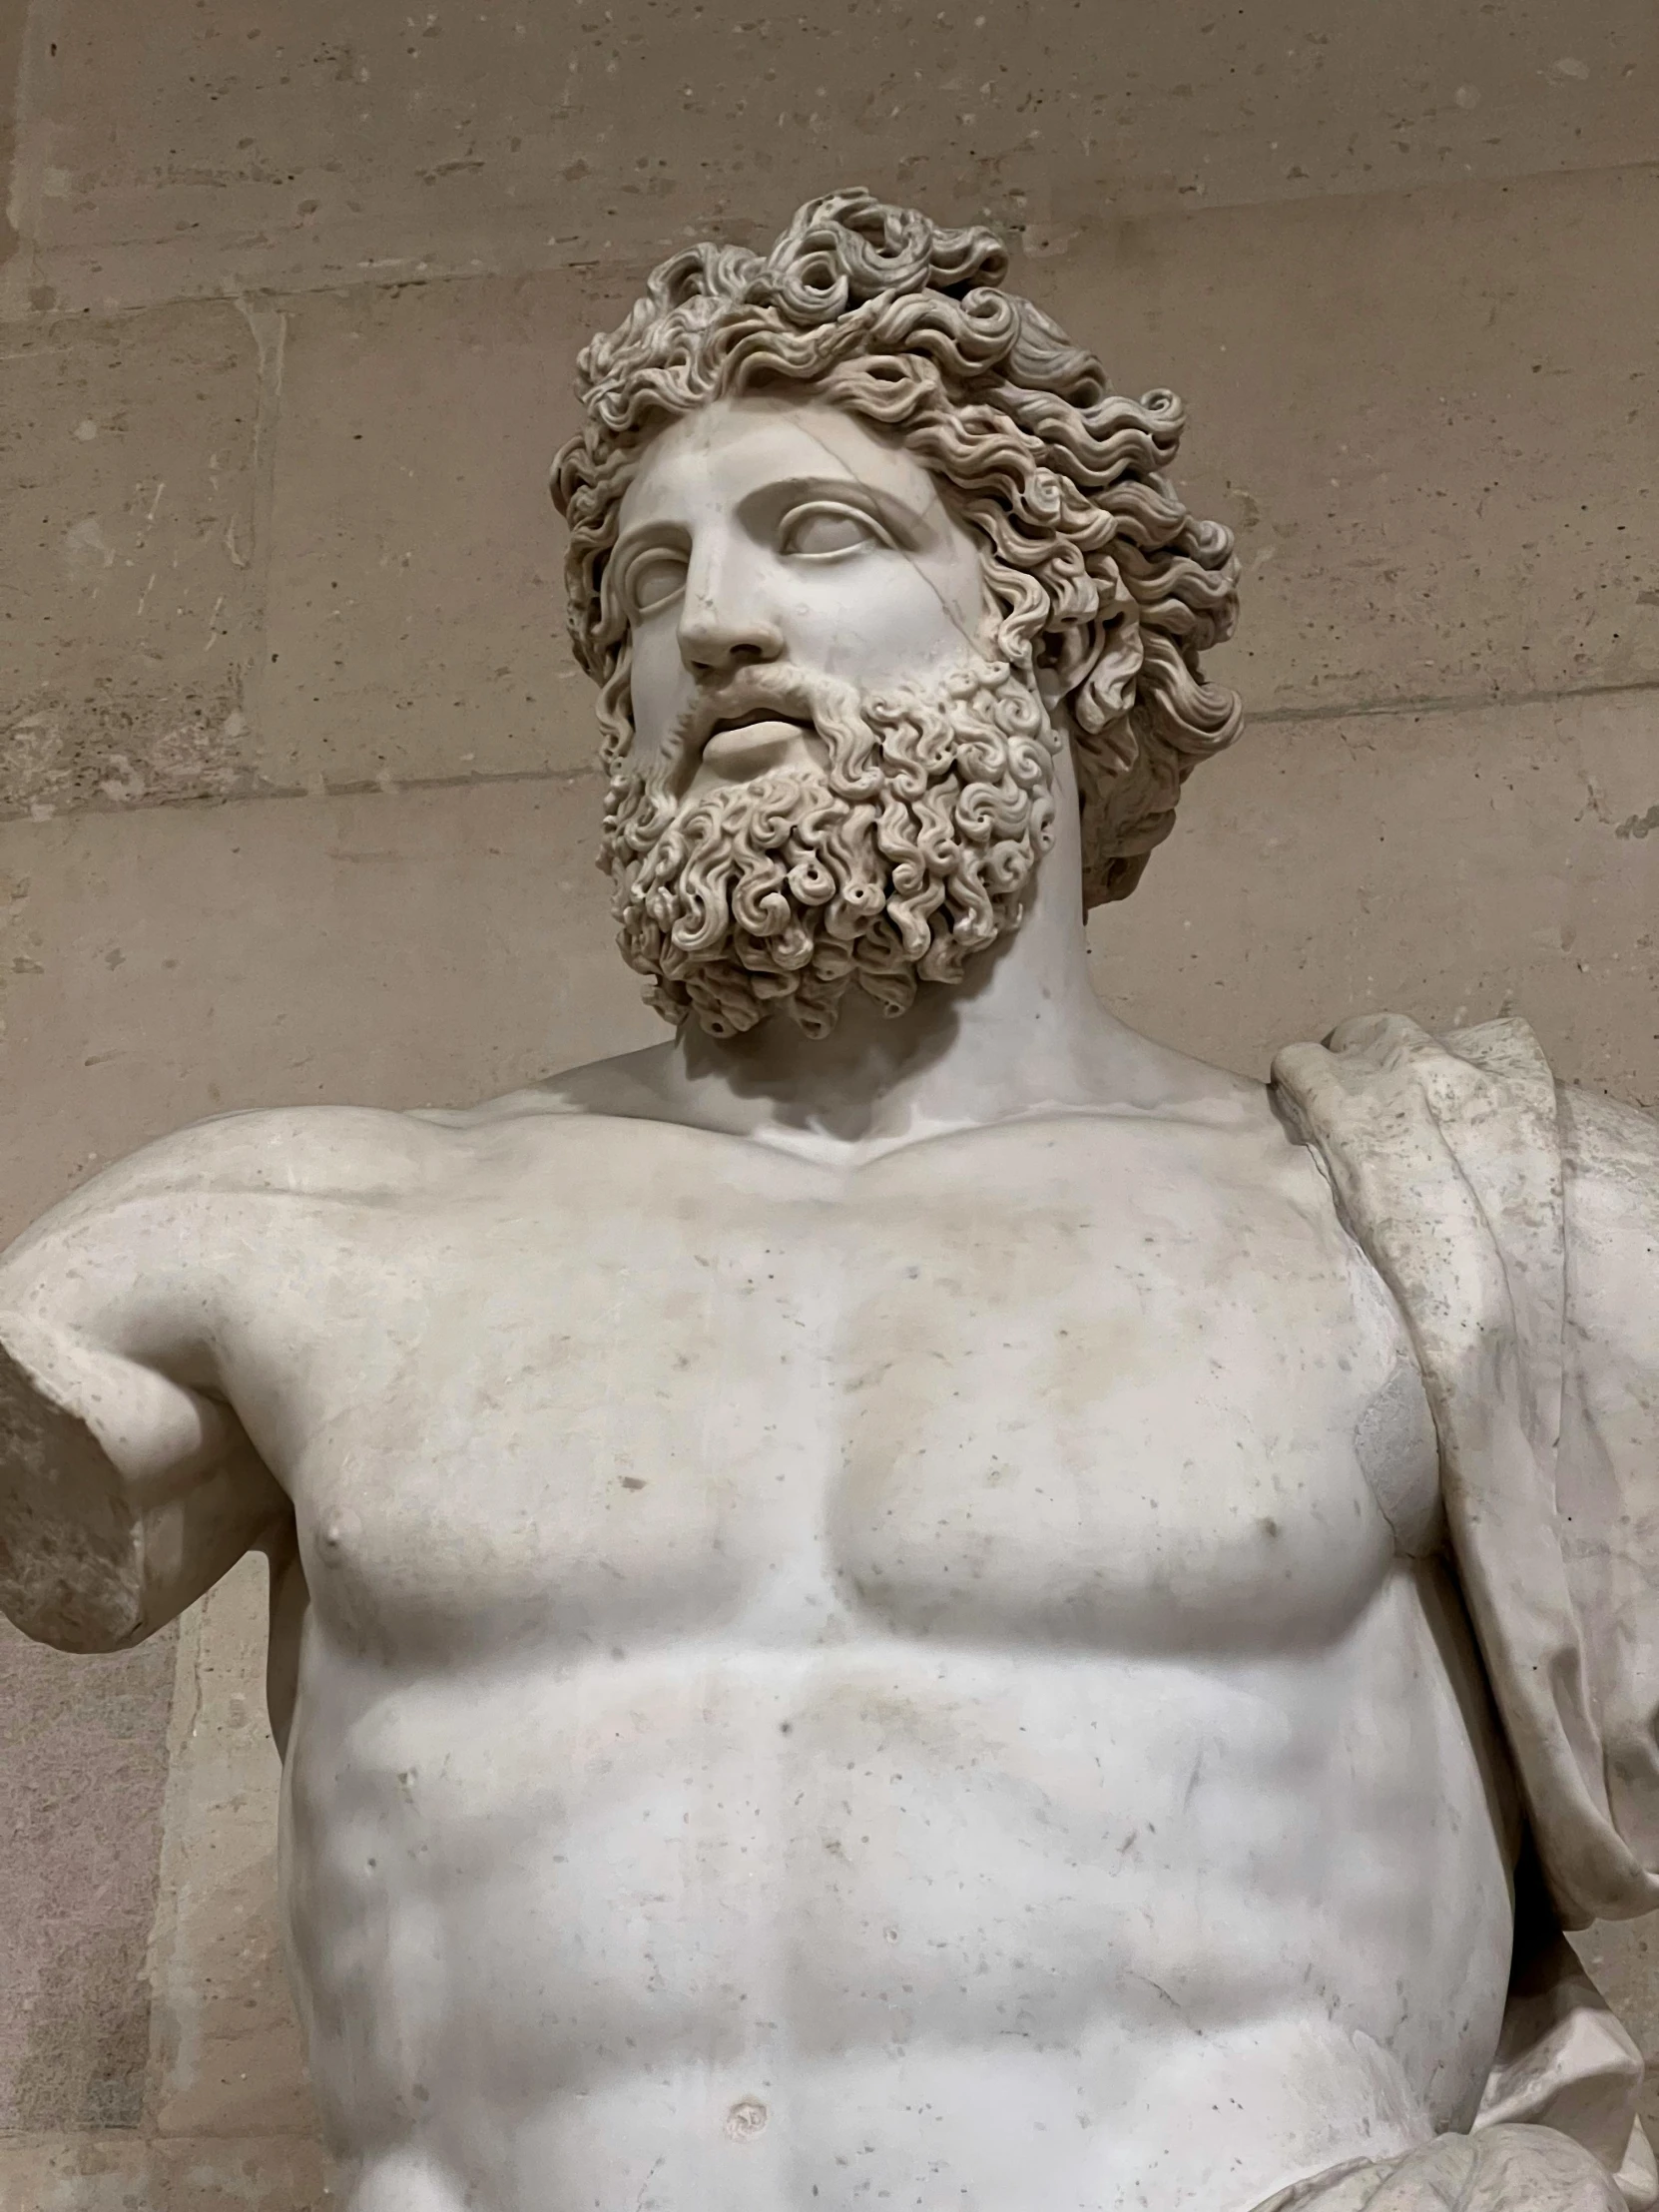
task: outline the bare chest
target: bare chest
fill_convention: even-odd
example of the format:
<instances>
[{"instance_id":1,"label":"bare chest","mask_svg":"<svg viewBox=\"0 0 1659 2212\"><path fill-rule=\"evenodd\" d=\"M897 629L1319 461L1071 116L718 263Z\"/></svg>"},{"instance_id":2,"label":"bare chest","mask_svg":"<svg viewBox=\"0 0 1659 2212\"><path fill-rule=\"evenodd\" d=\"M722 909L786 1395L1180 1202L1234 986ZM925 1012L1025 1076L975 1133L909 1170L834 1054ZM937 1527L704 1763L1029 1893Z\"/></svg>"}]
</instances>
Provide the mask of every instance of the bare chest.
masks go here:
<instances>
[{"instance_id":1,"label":"bare chest","mask_svg":"<svg viewBox=\"0 0 1659 2212\"><path fill-rule=\"evenodd\" d=\"M1393 1314L1319 1206L1112 1131L1068 1122L920 1149L833 1183L797 1162L711 1159L694 1144L658 1146L648 1173L533 1180L370 1230L368 1248L336 1252L329 1283L343 1325L316 1337L281 1425L313 1605L347 1640L389 1652L500 1640L610 1656L690 1633L801 1645L864 1634L1040 1642L1097 1649L1276 1648L1337 1632L1378 1585L1394 1542L1376 1500L1379 1446L1394 1493L1433 1492L1432 1440L1421 1404L1398 1400L1403 1348Z\"/></svg>"}]
</instances>

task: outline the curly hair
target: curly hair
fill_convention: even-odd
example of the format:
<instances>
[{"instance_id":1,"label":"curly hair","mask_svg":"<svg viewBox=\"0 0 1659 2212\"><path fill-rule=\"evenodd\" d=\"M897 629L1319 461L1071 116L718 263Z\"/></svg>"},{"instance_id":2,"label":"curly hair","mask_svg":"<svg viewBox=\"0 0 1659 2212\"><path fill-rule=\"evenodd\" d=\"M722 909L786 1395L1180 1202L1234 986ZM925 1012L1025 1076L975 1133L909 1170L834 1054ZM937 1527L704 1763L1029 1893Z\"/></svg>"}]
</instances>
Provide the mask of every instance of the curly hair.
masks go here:
<instances>
[{"instance_id":1,"label":"curly hair","mask_svg":"<svg viewBox=\"0 0 1659 2212\"><path fill-rule=\"evenodd\" d=\"M1046 672L1078 765L1086 904L1126 896L1172 826L1181 785L1194 766L1234 740L1243 719L1237 695L1205 681L1198 656L1232 632L1239 574L1229 530L1189 514L1167 477L1185 422L1181 401L1161 388L1137 401L1112 393L1099 363L1029 301L1002 288L1008 254L986 228L945 228L853 189L808 202L765 257L733 247L692 246L662 263L622 324L586 345L577 369L586 425L555 457L551 491L571 534L566 566L569 628L578 661L597 682L607 762L614 768L631 744L628 620L606 578L622 497L656 431L718 398L783 386L842 408L894 436L932 473L946 506L977 540L1003 657L1030 672Z\"/></svg>"}]
</instances>

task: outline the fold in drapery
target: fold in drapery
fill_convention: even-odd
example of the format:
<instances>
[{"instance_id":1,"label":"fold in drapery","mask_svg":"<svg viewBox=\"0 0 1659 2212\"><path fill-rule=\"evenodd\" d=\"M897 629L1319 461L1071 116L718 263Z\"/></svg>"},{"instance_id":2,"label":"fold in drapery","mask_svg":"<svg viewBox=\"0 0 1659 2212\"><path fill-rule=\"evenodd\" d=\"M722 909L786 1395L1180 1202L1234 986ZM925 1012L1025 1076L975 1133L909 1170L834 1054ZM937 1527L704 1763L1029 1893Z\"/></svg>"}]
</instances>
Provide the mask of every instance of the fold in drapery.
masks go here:
<instances>
[{"instance_id":1,"label":"fold in drapery","mask_svg":"<svg viewBox=\"0 0 1659 2212\"><path fill-rule=\"evenodd\" d=\"M1502 1020L1437 1041L1403 1017L1382 1015L1344 1024L1324 1045L1290 1045L1274 1061L1274 1087L1290 1118L1325 1161L1344 1220L1395 1296L1413 1342L1438 1433L1448 1536L1554 1911L1568 1928L1659 1908L1659 1745L1653 1709L1659 1667L1659 1337L1650 1348L1654 1433L1639 1439L1596 1414L1595 1343L1576 1336L1568 1303L1574 1263L1594 1267L1597 1255L1570 1253L1560 1105L1551 1069L1525 1023ZM1641 2060L1556 1934L1521 1957L1480 2126L1539 2119L1588 2146L1633 2207L1659 2199L1651 2154L1634 2117ZM1436 2195L1390 2196L1394 2181L1376 2174L1354 2205L1437 2205ZM1652 1170L1612 1156L1599 1164L1610 1178ZM1341 2195L1302 2201L1348 2207Z\"/></svg>"},{"instance_id":2,"label":"fold in drapery","mask_svg":"<svg viewBox=\"0 0 1659 2212\"><path fill-rule=\"evenodd\" d=\"M1623 2201L1603 2167L1560 2133L1528 2126L1505 2126L1479 2136L1447 2136L1404 2158L1343 2169L1281 2192L1257 2207L1255 2212L1621 2212Z\"/></svg>"}]
</instances>

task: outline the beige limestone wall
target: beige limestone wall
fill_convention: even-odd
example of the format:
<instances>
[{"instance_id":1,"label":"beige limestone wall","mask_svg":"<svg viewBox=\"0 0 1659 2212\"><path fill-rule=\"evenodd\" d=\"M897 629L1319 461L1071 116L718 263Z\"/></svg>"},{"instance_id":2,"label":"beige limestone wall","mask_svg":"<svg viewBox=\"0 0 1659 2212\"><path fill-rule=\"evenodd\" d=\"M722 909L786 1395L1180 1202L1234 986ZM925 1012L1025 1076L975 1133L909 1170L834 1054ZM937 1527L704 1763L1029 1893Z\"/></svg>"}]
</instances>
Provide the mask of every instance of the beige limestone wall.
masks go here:
<instances>
[{"instance_id":1,"label":"beige limestone wall","mask_svg":"<svg viewBox=\"0 0 1659 2212\"><path fill-rule=\"evenodd\" d=\"M1519 1008L1568 1074L1659 1105L1659 18L1646 0L1209 10L986 0L961 11L859 0L806 17L667 5L450 7L365 0L34 0L0 13L0 63L15 91L10 256L0 267L5 694L0 699L0 1234L99 1164L189 1117L257 1101L468 1099L658 1033L612 953L593 841L590 703L558 637L560 543L543 491L577 346L653 256L706 227L757 239L805 193L849 179L1014 231L1022 282L1096 346L1128 389L1172 381L1194 409L1184 485L1241 535L1246 619L1224 661L1254 710L1245 742L1193 784L1182 829L1131 902L1093 925L1100 986L1133 1021L1241 1068L1359 1008L1391 1004L1438 1024ZM0 2212L307 2211L326 2202L271 1914L276 1770L260 1714L261 1578L247 1565L167 1638L122 1659L76 1662L0 1640ZM1659 1974L1642 1928L1587 1938L1634 2027L1659 2052Z\"/></svg>"}]
</instances>

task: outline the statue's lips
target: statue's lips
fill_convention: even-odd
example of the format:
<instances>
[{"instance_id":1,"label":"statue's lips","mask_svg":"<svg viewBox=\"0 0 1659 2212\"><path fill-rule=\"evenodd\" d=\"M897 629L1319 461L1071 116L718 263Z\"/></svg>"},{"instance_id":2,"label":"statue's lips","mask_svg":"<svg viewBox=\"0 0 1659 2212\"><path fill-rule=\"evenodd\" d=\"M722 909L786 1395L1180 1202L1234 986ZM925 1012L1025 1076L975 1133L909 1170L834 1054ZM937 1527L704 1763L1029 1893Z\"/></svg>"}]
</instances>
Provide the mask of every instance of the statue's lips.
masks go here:
<instances>
[{"instance_id":1,"label":"statue's lips","mask_svg":"<svg viewBox=\"0 0 1659 2212\"><path fill-rule=\"evenodd\" d=\"M701 769L722 777L744 777L795 759L806 760L805 744L813 735L813 726L805 721L784 717L770 711L758 711L753 715L717 725L702 749Z\"/></svg>"}]
</instances>

